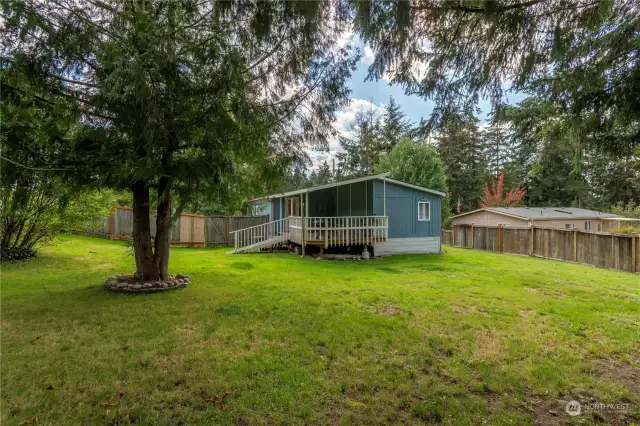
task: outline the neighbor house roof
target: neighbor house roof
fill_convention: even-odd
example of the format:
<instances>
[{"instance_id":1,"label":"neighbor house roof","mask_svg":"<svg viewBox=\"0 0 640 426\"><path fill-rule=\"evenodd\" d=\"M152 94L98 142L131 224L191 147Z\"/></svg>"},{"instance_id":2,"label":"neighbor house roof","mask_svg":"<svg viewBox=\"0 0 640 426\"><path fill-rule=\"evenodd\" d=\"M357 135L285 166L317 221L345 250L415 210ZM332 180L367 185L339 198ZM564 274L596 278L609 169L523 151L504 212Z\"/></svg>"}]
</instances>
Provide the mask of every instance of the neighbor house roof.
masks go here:
<instances>
[{"instance_id":1,"label":"neighbor house roof","mask_svg":"<svg viewBox=\"0 0 640 426\"><path fill-rule=\"evenodd\" d=\"M416 190L441 196L445 196L446 193L412 184L389 177L390 173L385 173L381 174L371 175L368 176L341 181L328 184L320 185L278 194L269 195L248 200L250 202L254 202L297 195L316 191L324 189L346 185L376 179L381 180L401 186L411 188Z\"/></svg>"},{"instance_id":2,"label":"neighbor house roof","mask_svg":"<svg viewBox=\"0 0 640 426\"><path fill-rule=\"evenodd\" d=\"M590 210L570 207L491 207L489 208L484 208L472 211L455 216L452 218L461 217L483 211L488 211L504 215L533 221L538 220L551 220L574 219L606 219L621 218L613 214Z\"/></svg>"}]
</instances>

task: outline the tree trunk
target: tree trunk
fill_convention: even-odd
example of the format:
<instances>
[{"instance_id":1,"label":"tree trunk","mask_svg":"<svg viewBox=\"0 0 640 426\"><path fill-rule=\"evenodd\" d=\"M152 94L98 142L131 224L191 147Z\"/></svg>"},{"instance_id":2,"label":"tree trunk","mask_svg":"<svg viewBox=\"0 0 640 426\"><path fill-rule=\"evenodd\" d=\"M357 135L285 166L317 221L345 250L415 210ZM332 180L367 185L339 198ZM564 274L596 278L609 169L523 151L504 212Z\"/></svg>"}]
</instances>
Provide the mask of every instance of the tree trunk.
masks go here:
<instances>
[{"instance_id":1,"label":"tree trunk","mask_svg":"<svg viewBox=\"0 0 640 426\"><path fill-rule=\"evenodd\" d=\"M133 236L134 252L136 264L136 272L135 277L140 280L153 280L157 279L154 272L154 257L151 238L149 195L149 189L143 181L137 181L131 187L133 194Z\"/></svg>"},{"instance_id":2,"label":"tree trunk","mask_svg":"<svg viewBox=\"0 0 640 426\"><path fill-rule=\"evenodd\" d=\"M158 279L163 280L168 278L168 267L170 243L171 213L170 181L168 177L162 176L159 183L156 222L156 227L155 250L153 262L154 273L157 275Z\"/></svg>"}]
</instances>

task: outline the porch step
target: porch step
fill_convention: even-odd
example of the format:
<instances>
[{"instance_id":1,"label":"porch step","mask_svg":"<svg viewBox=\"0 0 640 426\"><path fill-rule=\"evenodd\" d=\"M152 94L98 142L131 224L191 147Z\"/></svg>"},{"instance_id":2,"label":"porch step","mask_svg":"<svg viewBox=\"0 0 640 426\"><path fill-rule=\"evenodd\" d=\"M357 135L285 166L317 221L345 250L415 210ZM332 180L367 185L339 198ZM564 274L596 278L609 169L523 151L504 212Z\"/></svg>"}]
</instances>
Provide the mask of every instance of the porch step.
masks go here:
<instances>
[{"instance_id":1,"label":"porch step","mask_svg":"<svg viewBox=\"0 0 640 426\"><path fill-rule=\"evenodd\" d=\"M228 254L250 253L254 252L258 252L262 249L267 248L271 248L275 246L279 245L285 242L289 239L288 233L285 233L248 245L235 249L227 253Z\"/></svg>"}]
</instances>

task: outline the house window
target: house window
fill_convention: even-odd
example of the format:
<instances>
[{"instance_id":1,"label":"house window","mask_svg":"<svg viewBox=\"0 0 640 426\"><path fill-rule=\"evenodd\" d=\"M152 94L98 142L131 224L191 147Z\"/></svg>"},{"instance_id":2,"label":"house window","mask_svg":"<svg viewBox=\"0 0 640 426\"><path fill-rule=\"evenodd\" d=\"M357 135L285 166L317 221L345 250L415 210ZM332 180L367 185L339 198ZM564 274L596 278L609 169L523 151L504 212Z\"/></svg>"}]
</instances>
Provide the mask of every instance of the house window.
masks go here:
<instances>
[{"instance_id":1,"label":"house window","mask_svg":"<svg viewBox=\"0 0 640 426\"><path fill-rule=\"evenodd\" d=\"M565 228L568 229L573 229L574 227L574 225L572 224L565 224Z\"/></svg>"},{"instance_id":2,"label":"house window","mask_svg":"<svg viewBox=\"0 0 640 426\"><path fill-rule=\"evenodd\" d=\"M421 221L429 221L430 219L430 202L424 201L419 201L418 204L418 220Z\"/></svg>"},{"instance_id":3,"label":"house window","mask_svg":"<svg viewBox=\"0 0 640 426\"><path fill-rule=\"evenodd\" d=\"M590 231L591 229L591 222L589 221L585 221L585 231Z\"/></svg>"}]
</instances>

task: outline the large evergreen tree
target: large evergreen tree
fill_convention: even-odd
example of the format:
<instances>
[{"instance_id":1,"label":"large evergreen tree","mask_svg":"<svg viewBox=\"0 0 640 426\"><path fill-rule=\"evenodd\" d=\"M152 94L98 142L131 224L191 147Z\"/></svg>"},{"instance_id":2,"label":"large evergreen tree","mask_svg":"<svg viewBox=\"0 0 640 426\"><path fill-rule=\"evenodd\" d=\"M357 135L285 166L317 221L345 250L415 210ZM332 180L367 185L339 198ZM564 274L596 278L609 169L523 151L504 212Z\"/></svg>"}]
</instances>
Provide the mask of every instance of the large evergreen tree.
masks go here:
<instances>
[{"instance_id":1,"label":"large evergreen tree","mask_svg":"<svg viewBox=\"0 0 640 426\"><path fill-rule=\"evenodd\" d=\"M335 48L337 29L328 2L205 2L194 0L171 2L140 0L124 1L110 0L27 2L17 0L3 2L3 66L29 78L29 93L47 103L59 105L82 114L82 129L59 140L55 148L16 145L3 152L3 156L35 149L45 149L49 168L72 168L76 183L94 183L119 188L128 188L133 194L134 224L133 235L137 277L147 280L164 279L168 274L169 234L175 200L179 208L190 200L196 191L222 194L235 188L239 179L270 174L285 167L306 146L326 146L333 112L344 104L348 91L344 84L355 62L346 50ZM151 237L151 191L155 192L157 221L155 243ZM10 83L15 90L25 90L19 78Z\"/></svg>"},{"instance_id":2,"label":"large evergreen tree","mask_svg":"<svg viewBox=\"0 0 640 426\"><path fill-rule=\"evenodd\" d=\"M446 115L444 123L436 139L438 152L447 173L447 184L451 211L455 211L457 204L461 201L464 211L469 211L477 208L479 199L484 185L486 174L486 164L481 140L478 134L478 120L472 112L467 111L449 110Z\"/></svg>"},{"instance_id":3,"label":"large evergreen tree","mask_svg":"<svg viewBox=\"0 0 640 426\"><path fill-rule=\"evenodd\" d=\"M376 109L371 106L359 109L356 114L355 120L350 129L353 135L349 137L340 137L340 144L344 151L336 155L340 176L363 176L371 173L382 151L382 118Z\"/></svg>"},{"instance_id":4,"label":"large evergreen tree","mask_svg":"<svg viewBox=\"0 0 640 426\"><path fill-rule=\"evenodd\" d=\"M396 103L395 99L391 96L385 108L383 119L381 149L384 152L388 152L392 150L400 140L406 137L411 127L410 121L406 119L406 115L402 111L400 105Z\"/></svg>"},{"instance_id":5,"label":"large evergreen tree","mask_svg":"<svg viewBox=\"0 0 640 426\"><path fill-rule=\"evenodd\" d=\"M366 2L343 0L341 9L356 22L356 30L373 49L375 57L369 69L369 79L377 79L390 74L393 83L401 84L407 92L434 99L435 107L427 128L440 127L445 123L447 110L452 104L464 108L474 106L480 97L489 97L497 107L503 100L505 87L537 93L556 106L561 113L572 116L562 131L576 143L596 145L611 152L627 153L640 144L640 56L638 52L640 15L636 0L599 1L583 0L546 1L542 0L421 0L392 2L381 0Z\"/></svg>"},{"instance_id":6,"label":"large evergreen tree","mask_svg":"<svg viewBox=\"0 0 640 426\"><path fill-rule=\"evenodd\" d=\"M332 182L333 178L333 174L329 165L326 159L319 167L317 172L315 176L315 180L313 181L313 185L322 185L327 184Z\"/></svg>"},{"instance_id":7,"label":"large evergreen tree","mask_svg":"<svg viewBox=\"0 0 640 426\"><path fill-rule=\"evenodd\" d=\"M516 183L523 182L528 190L526 201L534 206L577 206L605 210L615 204L628 202L640 195L640 160L637 154L619 156L602 152L575 142L573 138L567 135L567 126L571 126L569 117L561 112L556 105L539 97L532 96L526 99L516 107L506 107L497 124L509 127L516 144L515 155L512 164L520 176Z\"/></svg>"}]
</instances>

